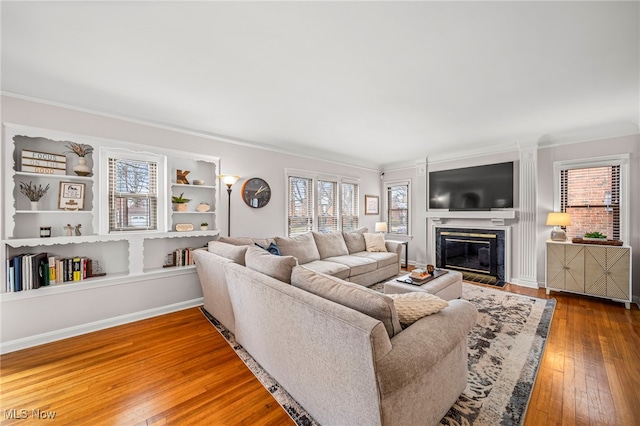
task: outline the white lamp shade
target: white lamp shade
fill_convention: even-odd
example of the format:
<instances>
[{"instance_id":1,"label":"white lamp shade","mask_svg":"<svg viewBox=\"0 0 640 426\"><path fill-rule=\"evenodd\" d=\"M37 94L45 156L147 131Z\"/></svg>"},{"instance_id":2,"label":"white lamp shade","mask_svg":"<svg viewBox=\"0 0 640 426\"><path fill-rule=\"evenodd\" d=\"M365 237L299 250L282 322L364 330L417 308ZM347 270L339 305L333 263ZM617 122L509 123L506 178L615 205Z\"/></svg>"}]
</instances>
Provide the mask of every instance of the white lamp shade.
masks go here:
<instances>
[{"instance_id":1,"label":"white lamp shade","mask_svg":"<svg viewBox=\"0 0 640 426\"><path fill-rule=\"evenodd\" d=\"M546 223L547 226L570 226L571 224L570 216L568 213L556 212L549 212Z\"/></svg>"},{"instance_id":2,"label":"white lamp shade","mask_svg":"<svg viewBox=\"0 0 640 426\"><path fill-rule=\"evenodd\" d=\"M387 228L387 223L385 222L376 222L375 225L375 232L379 232L386 233L388 229Z\"/></svg>"},{"instance_id":3,"label":"white lamp shade","mask_svg":"<svg viewBox=\"0 0 640 426\"><path fill-rule=\"evenodd\" d=\"M238 180L241 177L234 175L219 175L218 177L223 183L229 187L233 186Z\"/></svg>"}]
</instances>

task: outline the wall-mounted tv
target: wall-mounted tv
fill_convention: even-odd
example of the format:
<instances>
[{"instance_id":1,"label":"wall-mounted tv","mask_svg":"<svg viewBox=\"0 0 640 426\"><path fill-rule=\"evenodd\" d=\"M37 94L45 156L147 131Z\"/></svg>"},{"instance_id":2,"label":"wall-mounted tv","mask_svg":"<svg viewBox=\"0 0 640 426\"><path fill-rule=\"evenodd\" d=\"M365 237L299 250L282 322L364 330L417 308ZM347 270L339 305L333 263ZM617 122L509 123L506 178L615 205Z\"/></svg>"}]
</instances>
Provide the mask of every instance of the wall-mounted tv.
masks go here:
<instances>
[{"instance_id":1,"label":"wall-mounted tv","mask_svg":"<svg viewBox=\"0 0 640 426\"><path fill-rule=\"evenodd\" d=\"M514 166L513 162L502 163L432 172L429 173L429 209L470 210L489 210L493 208L513 208L513 182Z\"/></svg>"}]
</instances>

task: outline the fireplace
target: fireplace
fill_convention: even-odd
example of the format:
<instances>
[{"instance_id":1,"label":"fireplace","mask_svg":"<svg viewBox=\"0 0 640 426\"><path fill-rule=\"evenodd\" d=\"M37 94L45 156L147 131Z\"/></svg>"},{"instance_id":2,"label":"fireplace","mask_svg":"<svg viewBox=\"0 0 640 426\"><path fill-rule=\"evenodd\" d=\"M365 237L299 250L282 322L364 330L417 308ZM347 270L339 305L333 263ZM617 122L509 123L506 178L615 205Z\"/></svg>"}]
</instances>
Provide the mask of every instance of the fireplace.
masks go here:
<instances>
[{"instance_id":1,"label":"fireplace","mask_svg":"<svg viewBox=\"0 0 640 426\"><path fill-rule=\"evenodd\" d=\"M437 228L436 229L436 267L461 271L466 280L501 286L505 284L505 231L496 229Z\"/></svg>"}]
</instances>

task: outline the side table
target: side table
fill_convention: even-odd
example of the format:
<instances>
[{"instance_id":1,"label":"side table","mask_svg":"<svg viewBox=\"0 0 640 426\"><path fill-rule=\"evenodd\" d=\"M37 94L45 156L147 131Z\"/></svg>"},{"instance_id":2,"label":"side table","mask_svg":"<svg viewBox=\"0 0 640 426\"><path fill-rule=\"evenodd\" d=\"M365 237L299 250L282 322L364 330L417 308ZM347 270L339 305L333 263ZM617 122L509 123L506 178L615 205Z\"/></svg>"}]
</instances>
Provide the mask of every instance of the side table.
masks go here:
<instances>
[{"instance_id":1,"label":"side table","mask_svg":"<svg viewBox=\"0 0 640 426\"><path fill-rule=\"evenodd\" d=\"M402 267L406 269L408 266L408 241L407 241L387 240L387 241L404 245L405 257L404 264Z\"/></svg>"}]
</instances>

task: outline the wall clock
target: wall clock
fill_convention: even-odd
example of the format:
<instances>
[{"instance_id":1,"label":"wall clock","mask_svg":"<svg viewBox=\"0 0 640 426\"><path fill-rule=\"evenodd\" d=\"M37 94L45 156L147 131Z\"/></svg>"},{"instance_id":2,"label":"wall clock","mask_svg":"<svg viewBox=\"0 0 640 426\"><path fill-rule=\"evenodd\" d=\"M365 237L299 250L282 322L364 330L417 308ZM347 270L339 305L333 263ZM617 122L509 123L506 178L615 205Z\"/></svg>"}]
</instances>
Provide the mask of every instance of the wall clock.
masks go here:
<instances>
[{"instance_id":1,"label":"wall clock","mask_svg":"<svg viewBox=\"0 0 640 426\"><path fill-rule=\"evenodd\" d=\"M270 187L266 181L260 178L251 178L245 182L242 188L242 196L244 201L249 207L256 208L264 207L270 201L271 193Z\"/></svg>"}]
</instances>

